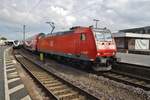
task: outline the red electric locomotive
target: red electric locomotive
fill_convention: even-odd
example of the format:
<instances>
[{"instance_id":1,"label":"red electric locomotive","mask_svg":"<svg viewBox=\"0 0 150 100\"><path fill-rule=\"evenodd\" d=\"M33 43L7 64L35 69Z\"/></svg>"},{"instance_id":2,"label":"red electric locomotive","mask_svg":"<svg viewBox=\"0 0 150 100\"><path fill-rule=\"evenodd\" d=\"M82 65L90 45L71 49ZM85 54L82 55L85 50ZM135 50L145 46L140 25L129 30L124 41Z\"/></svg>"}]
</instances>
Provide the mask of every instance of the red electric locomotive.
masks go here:
<instances>
[{"instance_id":1,"label":"red electric locomotive","mask_svg":"<svg viewBox=\"0 0 150 100\"><path fill-rule=\"evenodd\" d=\"M79 27L74 27L69 30L70 31L59 32L51 34L46 35L42 34L39 34L37 35L33 38L28 39L26 42L30 40L30 46L25 46L39 52L47 53L58 56L70 58L76 60L85 64L91 64L91 67L96 71L106 71L111 70L112 63L117 60L116 59L115 54L116 56L116 45L111 33L108 29L104 28L96 28L96 29L92 27L83 27L77 26Z\"/></svg>"}]
</instances>

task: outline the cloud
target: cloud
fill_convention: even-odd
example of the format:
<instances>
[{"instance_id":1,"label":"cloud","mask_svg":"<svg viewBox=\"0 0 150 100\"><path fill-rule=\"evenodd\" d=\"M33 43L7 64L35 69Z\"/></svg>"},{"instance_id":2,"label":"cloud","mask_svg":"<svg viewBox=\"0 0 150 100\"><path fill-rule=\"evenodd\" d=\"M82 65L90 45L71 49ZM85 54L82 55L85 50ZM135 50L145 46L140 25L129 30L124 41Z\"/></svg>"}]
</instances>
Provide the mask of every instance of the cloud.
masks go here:
<instances>
[{"instance_id":1,"label":"cloud","mask_svg":"<svg viewBox=\"0 0 150 100\"><path fill-rule=\"evenodd\" d=\"M22 37L22 28L23 24L26 24L26 29L30 35L38 32L42 32L49 33L50 31L50 26L45 23L47 21L51 21L55 22L56 27L55 31L64 29L68 29L73 26L77 25L86 26L94 25L93 19L97 18L98 19L100 20L98 24L101 27L107 27L111 29L112 31L116 31L120 29L136 27L145 26L149 25L150 17L149 8L150 10L150 1L148 0L87 0L34 0L0 0L0 34L4 35L9 38L14 39L21 39ZM15 36L18 35L18 37Z\"/></svg>"}]
</instances>

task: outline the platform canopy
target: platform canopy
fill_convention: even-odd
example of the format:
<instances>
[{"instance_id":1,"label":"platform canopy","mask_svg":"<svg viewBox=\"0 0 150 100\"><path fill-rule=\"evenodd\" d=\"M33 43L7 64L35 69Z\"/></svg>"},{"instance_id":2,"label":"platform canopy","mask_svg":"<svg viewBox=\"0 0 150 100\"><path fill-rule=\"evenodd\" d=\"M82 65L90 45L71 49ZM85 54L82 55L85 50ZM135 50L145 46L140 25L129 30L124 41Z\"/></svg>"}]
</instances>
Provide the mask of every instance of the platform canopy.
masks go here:
<instances>
[{"instance_id":1,"label":"platform canopy","mask_svg":"<svg viewBox=\"0 0 150 100\"><path fill-rule=\"evenodd\" d=\"M126 37L139 38L145 38L149 39L150 38L150 34L145 34L133 33L129 33L119 32L117 33L113 33L113 36L116 37Z\"/></svg>"}]
</instances>

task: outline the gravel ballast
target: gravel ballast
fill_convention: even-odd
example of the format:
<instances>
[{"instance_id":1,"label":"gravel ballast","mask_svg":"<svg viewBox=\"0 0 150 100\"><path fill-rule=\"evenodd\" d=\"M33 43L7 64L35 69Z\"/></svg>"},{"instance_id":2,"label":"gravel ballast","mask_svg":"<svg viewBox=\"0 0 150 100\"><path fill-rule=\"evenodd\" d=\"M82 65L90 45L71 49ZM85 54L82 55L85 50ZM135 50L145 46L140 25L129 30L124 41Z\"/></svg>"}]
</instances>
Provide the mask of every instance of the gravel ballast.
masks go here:
<instances>
[{"instance_id":1,"label":"gravel ballast","mask_svg":"<svg viewBox=\"0 0 150 100\"><path fill-rule=\"evenodd\" d=\"M84 90L88 91L94 95L100 96L99 97L100 99L105 100L150 100L150 94L149 92L142 89L120 83L109 79L102 76L98 76L94 74L87 73L71 67L65 65L59 64L56 62L52 60L46 60L44 63L40 62L39 61L38 57L34 55L34 58L31 54L29 55L26 54L27 57L28 55L28 58L32 58L33 61L38 62L38 64L41 64L46 70L51 71L57 75L71 82L75 85L79 87L84 89Z\"/></svg>"}]
</instances>

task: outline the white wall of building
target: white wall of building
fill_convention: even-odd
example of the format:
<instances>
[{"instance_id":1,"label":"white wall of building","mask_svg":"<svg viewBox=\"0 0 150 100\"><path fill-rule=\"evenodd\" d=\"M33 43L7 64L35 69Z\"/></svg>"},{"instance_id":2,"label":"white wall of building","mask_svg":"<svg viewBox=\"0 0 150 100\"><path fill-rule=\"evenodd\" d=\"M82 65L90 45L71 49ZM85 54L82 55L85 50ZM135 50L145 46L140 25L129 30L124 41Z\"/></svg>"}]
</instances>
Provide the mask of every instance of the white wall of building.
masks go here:
<instances>
[{"instance_id":1,"label":"white wall of building","mask_svg":"<svg viewBox=\"0 0 150 100\"><path fill-rule=\"evenodd\" d=\"M149 40L143 39L136 39L135 42L135 49L138 50L148 50L149 48Z\"/></svg>"}]
</instances>

